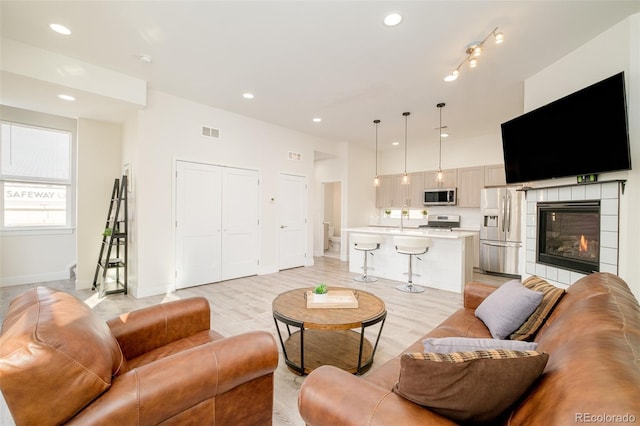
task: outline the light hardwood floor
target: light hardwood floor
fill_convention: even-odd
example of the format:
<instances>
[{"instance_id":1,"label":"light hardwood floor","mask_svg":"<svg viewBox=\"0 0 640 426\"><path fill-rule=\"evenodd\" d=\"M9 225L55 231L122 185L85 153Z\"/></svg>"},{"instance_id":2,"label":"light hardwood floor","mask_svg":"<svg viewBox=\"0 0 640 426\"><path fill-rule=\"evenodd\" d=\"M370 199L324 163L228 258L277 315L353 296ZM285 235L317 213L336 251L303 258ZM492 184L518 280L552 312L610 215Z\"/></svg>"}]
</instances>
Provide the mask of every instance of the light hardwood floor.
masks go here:
<instances>
[{"instance_id":1,"label":"light hardwood floor","mask_svg":"<svg viewBox=\"0 0 640 426\"><path fill-rule=\"evenodd\" d=\"M314 266L290 269L271 274L244 278L179 290L168 294L137 299L129 295L116 294L101 298L91 290L75 290L72 280L50 282L39 284L61 289L73 294L90 305L101 318L107 319L129 311L167 301L202 295L211 303L212 328L224 335L235 335L254 330L265 330L271 333L278 339L272 315L271 304L276 295L288 290L303 287L311 287L323 281L330 286L350 287L371 292L384 300L388 314L377 350L372 369L398 354L406 347L436 326L453 312L462 306L462 298L459 294L428 288L424 293L408 294L395 289L397 282L381 279L374 283L361 284L352 279L356 274L348 272L348 264L335 258L319 257L314 260ZM280 363L275 373L274 406L273 425L279 426L304 424L298 413L297 404L297 395L304 378L293 373L285 366L280 348ZM0 288L0 322L4 317L10 300L18 294L38 284ZM474 280L498 285L508 279L474 273ZM4 401L0 399L0 424L7 426L13 424ZM374 342L377 326L367 331L367 337Z\"/></svg>"}]
</instances>

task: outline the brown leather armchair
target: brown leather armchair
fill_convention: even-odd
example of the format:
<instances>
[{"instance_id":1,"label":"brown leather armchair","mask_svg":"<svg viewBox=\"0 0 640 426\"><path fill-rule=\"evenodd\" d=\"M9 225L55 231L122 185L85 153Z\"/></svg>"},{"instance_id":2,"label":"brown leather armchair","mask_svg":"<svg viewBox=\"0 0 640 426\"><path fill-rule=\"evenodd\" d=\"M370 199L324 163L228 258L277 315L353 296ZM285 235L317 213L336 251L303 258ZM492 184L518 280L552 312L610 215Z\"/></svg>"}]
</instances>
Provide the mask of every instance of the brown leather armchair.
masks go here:
<instances>
[{"instance_id":1,"label":"brown leather armchair","mask_svg":"<svg viewBox=\"0 0 640 426\"><path fill-rule=\"evenodd\" d=\"M278 352L275 340L271 334L261 331L225 338L210 328L210 308L206 298L191 298L162 304L121 315L105 323L85 304L67 293L39 286L22 294L12 301L3 323L0 338L0 388L16 424L95 424L140 425L163 424L268 425L272 423L273 400L273 374L278 362Z\"/></svg>"}]
</instances>

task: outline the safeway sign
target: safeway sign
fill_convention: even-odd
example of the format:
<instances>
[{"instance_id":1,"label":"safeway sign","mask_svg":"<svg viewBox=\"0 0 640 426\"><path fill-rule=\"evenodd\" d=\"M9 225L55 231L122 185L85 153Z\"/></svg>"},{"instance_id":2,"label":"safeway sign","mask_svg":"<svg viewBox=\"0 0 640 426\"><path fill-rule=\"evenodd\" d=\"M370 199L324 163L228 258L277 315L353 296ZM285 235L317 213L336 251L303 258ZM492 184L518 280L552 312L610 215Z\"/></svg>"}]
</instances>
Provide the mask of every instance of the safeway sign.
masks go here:
<instances>
[{"instance_id":1,"label":"safeway sign","mask_svg":"<svg viewBox=\"0 0 640 426\"><path fill-rule=\"evenodd\" d=\"M63 185L52 185L4 182L4 208L3 227L54 226L63 226L67 224L67 187Z\"/></svg>"},{"instance_id":2,"label":"safeway sign","mask_svg":"<svg viewBox=\"0 0 640 426\"><path fill-rule=\"evenodd\" d=\"M53 188L49 187L45 188L34 188L30 185L27 190L23 185L17 186L9 184L5 184L5 201L11 201L34 202L40 203L45 202L64 202L66 199L66 188Z\"/></svg>"}]
</instances>

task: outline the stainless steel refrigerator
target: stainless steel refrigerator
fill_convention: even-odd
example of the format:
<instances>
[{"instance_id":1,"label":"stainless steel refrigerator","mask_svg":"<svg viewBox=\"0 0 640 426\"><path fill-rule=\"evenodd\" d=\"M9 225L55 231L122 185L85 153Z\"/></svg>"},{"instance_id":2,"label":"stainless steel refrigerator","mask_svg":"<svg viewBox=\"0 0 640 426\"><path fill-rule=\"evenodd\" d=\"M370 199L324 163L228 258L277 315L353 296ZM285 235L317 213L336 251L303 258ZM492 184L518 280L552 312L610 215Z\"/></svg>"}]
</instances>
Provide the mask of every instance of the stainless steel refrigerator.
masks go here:
<instances>
[{"instance_id":1,"label":"stainless steel refrigerator","mask_svg":"<svg viewBox=\"0 0 640 426\"><path fill-rule=\"evenodd\" d=\"M481 190L481 217L480 240L480 268L486 272L517 276L521 274L519 270L519 258L522 245L521 234L521 228L522 191L518 191L514 188L502 187L500 188L486 188Z\"/></svg>"}]
</instances>

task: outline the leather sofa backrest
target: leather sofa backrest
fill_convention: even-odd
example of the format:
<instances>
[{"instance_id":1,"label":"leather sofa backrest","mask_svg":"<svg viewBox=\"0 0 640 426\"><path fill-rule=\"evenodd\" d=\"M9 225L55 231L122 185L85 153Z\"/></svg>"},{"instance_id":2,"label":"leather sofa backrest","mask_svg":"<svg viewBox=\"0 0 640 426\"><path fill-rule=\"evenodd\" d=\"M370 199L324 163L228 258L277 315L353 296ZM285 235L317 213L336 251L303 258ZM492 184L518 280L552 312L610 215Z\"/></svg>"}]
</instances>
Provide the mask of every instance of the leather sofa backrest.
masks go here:
<instances>
[{"instance_id":1,"label":"leather sofa backrest","mask_svg":"<svg viewBox=\"0 0 640 426\"><path fill-rule=\"evenodd\" d=\"M119 346L106 323L97 317L86 304L66 293L45 287L38 287L24 293L13 300L5 317L0 338L0 387L17 425L41 423L42 413L48 413L52 424L63 423L110 387L112 378L123 365L124 359Z\"/></svg>"},{"instance_id":2,"label":"leather sofa backrest","mask_svg":"<svg viewBox=\"0 0 640 426\"><path fill-rule=\"evenodd\" d=\"M522 404L512 413L509 424L562 424L589 423L603 415L601 423L625 423L623 415L640 417L640 400L638 392L640 385L640 307L626 283L617 276L606 273L595 273L582 278L568 288L566 293L536 336L539 350L550 354L549 361L541 378Z\"/></svg>"}]
</instances>

